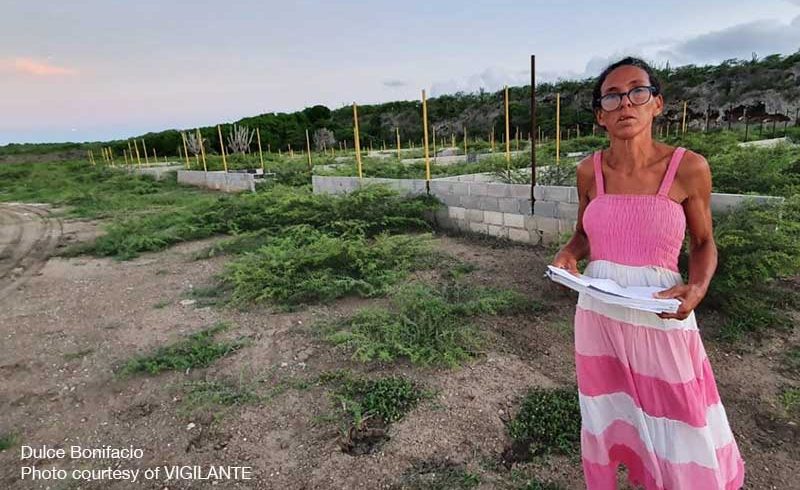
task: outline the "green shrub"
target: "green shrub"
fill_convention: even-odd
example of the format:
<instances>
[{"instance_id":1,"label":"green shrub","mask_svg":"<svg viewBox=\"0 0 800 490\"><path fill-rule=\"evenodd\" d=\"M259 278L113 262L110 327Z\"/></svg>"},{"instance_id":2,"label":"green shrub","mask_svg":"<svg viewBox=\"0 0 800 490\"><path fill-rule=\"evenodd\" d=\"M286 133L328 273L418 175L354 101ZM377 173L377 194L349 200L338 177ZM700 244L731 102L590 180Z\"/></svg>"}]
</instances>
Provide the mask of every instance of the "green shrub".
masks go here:
<instances>
[{"instance_id":1,"label":"green shrub","mask_svg":"<svg viewBox=\"0 0 800 490\"><path fill-rule=\"evenodd\" d=\"M481 332L468 321L473 316L483 314L494 315L507 312L529 310L536 311L542 307L524 299L521 295L512 291L499 291L486 288L473 288L454 283L449 283L437 289L421 284L413 284L400 287L392 297L394 309L370 308L362 309L350 318L329 328L327 338L336 344L345 345L354 351L352 356L364 362L376 360L390 362L401 357L408 358L413 364L426 365L436 364L455 366L475 356L483 342Z\"/></svg>"},{"instance_id":2,"label":"green shrub","mask_svg":"<svg viewBox=\"0 0 800 490\"><path fill-rule=\"evenodd\" d=\"M211 327L190 335L184 339L169 345L157 349L152 353L134 357L126 362L119 370L120 374L125 375L140 373L155 374L169 370L184 371L188 369L206 367L216 360L238 350L244 345L244 341L240 340L229 342L215 342L213 338L215 334L226 329L226 325L221 322Z\"/></svg>"},{"instance_id":3,"label":"green shrub","mask_svg":"<svg viewBox=\"0 0 800 490\"><path fill-rule=\"evenodd\" d=\"M706 305L721 312L726 319L719 336L729 339L737 338L746 332L761 332L764 328L777 327L790 328L791 322L784 309L797 306L797 292L781 286L779 279L800 273L800 196L794 196L779 204L758 205L753 203L745 204L733 211L715 218L715 240L718 251L718 266L706 297Z\"/></svg>"},{"instance_id":4,"label":"green shrub","mask_svg":"<svg viewBox=\"0 0 800 490\"><path fill-rule=\"evenodd\" d=\"M581 422L577 388L543 389L533 389L525 397L519 412L508 426L509 435L515 443L527 445L531 455L561 454L573 455L577 453L579 447Z\"/></svg>"},{"instance_id":5,"label":"green shrub","mask_svg":"<svg viewBox=\"0 0 800 490\"><path fill-rule=\"evenodd\" d=\"M232 300L239 303L265 300L287 308L314 302L323 302L351 294L367 297L383 294L389 286L395 283L416 267L416 261L430 249L430 235L395 235L381 234L371 239L359 234L336 237L303 225L288 229L282 236L273 238L269 243L228 263L223 274L223 282L232 288Z\"/></svg>"}]
</instances>

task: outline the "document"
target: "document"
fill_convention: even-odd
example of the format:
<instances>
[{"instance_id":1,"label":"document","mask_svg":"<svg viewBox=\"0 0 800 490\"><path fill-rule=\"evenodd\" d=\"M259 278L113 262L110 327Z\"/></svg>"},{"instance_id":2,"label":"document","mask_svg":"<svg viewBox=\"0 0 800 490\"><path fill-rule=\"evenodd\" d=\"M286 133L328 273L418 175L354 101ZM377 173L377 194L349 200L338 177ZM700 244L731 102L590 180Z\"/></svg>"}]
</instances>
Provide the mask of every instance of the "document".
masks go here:
<instances>
[{"instance_id":1,"label":"document","mask_svg":"<svg viewBox=\"0 0 800 490\"><path fill-rule=\"evenodd\" d=\"M680 301L674 298L666 299L653 298L653 293L666 289L666 287L650 286L635 286L623 287L610 279L593 278L582 274L576 276L566 270L549 265L545 274L548 278L573 290L587 294L599 300L607 303L655 313L675 313L680 305Z\"/></svg>"}]
</instances>

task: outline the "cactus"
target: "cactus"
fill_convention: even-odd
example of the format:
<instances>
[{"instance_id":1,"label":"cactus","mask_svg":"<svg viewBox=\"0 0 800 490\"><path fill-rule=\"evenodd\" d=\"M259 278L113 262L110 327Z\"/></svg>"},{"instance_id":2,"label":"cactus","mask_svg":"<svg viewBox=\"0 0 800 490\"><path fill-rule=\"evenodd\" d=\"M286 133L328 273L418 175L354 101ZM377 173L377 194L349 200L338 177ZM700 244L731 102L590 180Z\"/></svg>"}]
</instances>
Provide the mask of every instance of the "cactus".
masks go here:
<instances>
[{"instance_id":1,"label":"cactus","mask_svg":"<svg viewBox=\"0 0 800 490\"><path fill-rule=\"evenodd\" d=\"M323 151L324 149L331 148L335 145L336 141L334 136L334 132L326 128L320 128L315 130L313 136L316 151Z\"/></svg>"},{"instance_id":2,"label":"cactus","mask_svg":"<svg viewBox=\"0 0 800 490\"><path fill-rule=\"evenodd\" d=\"M252 141L255 135L255 131L246 127L233 125L227 137L227 146L231 153L240 153L244 154L249 152Z\"/></svg>"}]
</instances>

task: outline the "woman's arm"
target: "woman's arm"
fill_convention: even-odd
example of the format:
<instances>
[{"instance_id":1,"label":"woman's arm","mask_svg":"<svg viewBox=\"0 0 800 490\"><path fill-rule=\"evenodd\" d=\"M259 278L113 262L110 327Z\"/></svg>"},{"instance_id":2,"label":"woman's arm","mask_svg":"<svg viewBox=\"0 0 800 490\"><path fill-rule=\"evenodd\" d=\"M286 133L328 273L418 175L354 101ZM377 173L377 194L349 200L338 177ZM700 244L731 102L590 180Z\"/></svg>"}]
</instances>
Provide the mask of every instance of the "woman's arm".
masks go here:
<instances>
[{"instance_id":1,"label":"woman's arm","mask_svg":"<svg viewBox=\"0 0 800 490\"><path fill-rule=\"evenodd\" d=\"M568 242L559 250L554 259L552 265L556 267L561 267L568 270L574 274L578 273L577 266L577 262L588 256L590 251L588 238L583 227L583 216L585 208L589 201L588 190L593 184L594 179L593 172L593 165L590 157L580 162L577 168L577 177L576 177L579 200L579 206L575 232Z\"/></svg>"},{"instance_id":2,"label":"woman's arm","mask_svg":"<svg viewBox=\"0 0 800 490\"><path fill-rule=\"evenodd\" d=\"M658 293L659 298L679 298L682 302L680 308L675 314L659 314L661 318L685 319L706 295L717 266L717 250L713 236L713 228L710 204L712 183L710 168L705 158L693 152L687 152L675 178L687 192L687 197L682 204L686 216L690 237L689 262L689 280L687 284L677 286Z\"/></svg>"}]
</instances>

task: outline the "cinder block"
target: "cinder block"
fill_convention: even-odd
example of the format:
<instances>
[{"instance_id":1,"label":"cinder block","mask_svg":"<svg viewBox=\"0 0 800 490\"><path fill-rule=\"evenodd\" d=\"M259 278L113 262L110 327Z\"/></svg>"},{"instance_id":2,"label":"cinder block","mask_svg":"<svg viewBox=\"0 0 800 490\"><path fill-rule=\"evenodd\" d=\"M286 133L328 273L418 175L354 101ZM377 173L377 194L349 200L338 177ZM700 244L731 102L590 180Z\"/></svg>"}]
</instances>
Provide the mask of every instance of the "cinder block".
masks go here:
<instances>
[{"instance_id":1,"label":"cinder block","mask_svg":"<svg viewBox=\"0 0 800 490\"><path fill-rule=\"evenodd\" d=\"M568 234L572 235L575 231L575 227L577 222L576 220L568 219L559 219L559 234Z\"/></svg>"},{"instance_id":2,"label":"cinder block","mask_svg":"<svg viewBox=\"0 0 800 490\"><path fill-rule=\"evenodd\" d=\"M503 213L499 212L491 211L484 211L484 220L487 224L498 225L503 225Z\"/></svg>"},{"instance_id":3,"label":"cinder block","mask_svg":"<svg viewBox=\"0 0 800 490\"><path fill-rule=\"evenodd\" d=\"M561 219L570 219L574 220L577 219L578 211L578 204L571 203L565 202L559 202L557 205L557 217Z\"/></svg>"},{"instance_id":4,"label":"cinder block","mask_svg":"<svg viewBox=\"0 0 800 490\"><path fill-rule=\"evenodd\" d=\"M465 220L466 218L466 209L462 207L452 206L448 208L449 217L454 219Z\"/></svg>"},{"instance_id":5,"label":"cinder block","mask_svg":"<svg viewBox=\"0 0 800 490\"><path fill-rule=\"evenodd\" d=\"M510 189L511 197L523 199L530 199L530 185L520 184L508 184Z\"/></svg>"},{"instance_id":6,"label":"cinder block","mask_svg":"<svg viewBox=\"0 0 800 490\"><path fill-rule=\"evenodd\" d=\"M460 196L459 202L461 207L469 209L480 209L480 202L482 198L478 196Z\"/></svg>"},{"instance_id":7,"label":"cinder block","mask_svg":"<svg viewBox=\"0 0 800 490\"><path fill-rule=\"evenodd\" d=\"M511 191L508 184L500 183L490 183L486 185L486 195L488 196L501 198L504 197L510 197Z\"/></svg>"},{"instance_id":8,"label":"cinder block","mask_svg":"<svg viewBox=\"0 0 800 490\"><path fill-rule=\"evenodd\" d=\"M489 184L481 183L474 182L469 184L469 195L480 196L486 196L487 192L486 187Z\"/></svg>"},{"instance_id":9,"label":"cinder block","mask_svg":"<svg viewBox=\"0 0 800 490\"><path fill-rule=\"evenodd\" d=\"M457 195L461 196L465 196L469 195L469 184L462 182L451 182L450 185L450 192Z\"/></svg>"},{"instance_id":10,"label":"cinder block","mask_svg":"<svg viewBox=\"0 0 800 490\"><path fill-rule=\"evenodd\" d=\"M567 202L574 203L579 203L579 197L577 187L570 187L569 196L569 201Z\"/></svg>"},{"instance_id":11,"label":"cinder block","mask_svg":"<svg viewBox=\"0 0 800 490\"><path fill-rule=\"evenodd\" d=\"M569 202L570 187L562 186L545 186L545 200L551 201L564 202Z\"/></svg>"},{"instance_id":12,"label":"cinder block","mask_svg":"<svg viewBox=\"0 0 800 490\"><path fill-rule=\"evenodd\" d=\"M544 186L538 185L537 184L534 188L534 197L536 201L543 200L544 200Z\"/></svg>"},{"instance_id":13,"label":"cinder block","mask_svg":"<svg viewBox=\"0 0 800 490\"><path fill-rule=\"evenodd\" d=\"M494 211L499 212L500 210L498 198L494 197L481 197L479 203L479 207L484 210L489 211Z\"/></svg>"},{"instance_id":14,"label":"cinder block","mask_svg":"<svg viewBox=\"0 0 800 490\"><path fill-rule=\"evenodd\" d=\"M520 199L518 200L519 208L519 213L523 215L532 215L532 204L530 200L526 199Z\"/></svg>"},{"instance_id":15,"label":"cinder block","mask_svg":"<svg viewBox=\"0 0 800 490\"><path fill-rule=\"evenodd\" d=\"M474 222L470 221L469 224L469 229L474 232L486 234L488 231L488 225L487 225L483 223Z\"/></svg>"},{"instance_id":16,"label":"cinder block","mask_svg":"<svg viewBox=\"0 0 800 490\"><path fill-rule=\"evenodd\" d=\"M552 201L539 201L537 200L534 204L534 215L539 216L552 218L552 217L556 216L556 203Z\"/></svg>"},{"instance_id":17,"label":"cinder block","mask_svg":"<svg viewBox=\"0 0 800 490\"><path fill-rule=\"evenodd\" d=\"M487 225L488 227L487 231L489 235L498 237L507 238L508 234L507 230L504 226Z\"/></svg>"},{"instance_id":18,"label":"cinder block","mask_svg":"<svg viewBox=\"0 0 800 490\"><path fill-rule=\"evenodd\" d=\"M503 213L503 224L506 226L516 228L525 228L525 221L524 216L520 214L510 213Z\"/></svg>"},{"instance_id":19,"label":"cinder block","mask_svg":"<svg viewBox=\"0 0 800 490\"><path fill-rule=\"evenodd\" d=\"M430 189L431 193L437 196L451 193L450 186L451 188L451 183L443 181L432 180L430 183Z\"/></svg>"},{"instance_id":20,"label":"cinder block","mask_svg":"<svg viewBox=\"0 0 800 490\"><path fill-rule=\"evenodd\" d=\"M484 211L480 209L466 209L466 220L470 222L482 223L484 220Z\"/></svg>"},{"instance_id":21,"label":"cinder block","mask_svg":"<svg viewBox=\"0 0 800 490\"><path fill-rule=\"evenodd\" d=\"M508 238L513 241L520 242L531 242L531 236L529 231L524 229L510 228L508 230Z\"/></svg>"},{"instance_id":22,"label":"cinder block","mask_svg":"<svg viewBox=\"0 0 800 490\"><path fill-rule=\"evenodd\" d=\"M549 234L558 235L560 228L559 221L557 218L547 217L543 217L537 216L536 223L537 229L545 234Z\"/></svg>"},{"instance_id":23,"label":"cinder block","mask_svg":"<svg viewBox=\"0 0 800 490\"><path fill-rule=\"evenodd\" d=\"M519 203L520 199L509 197L503 198L498 198L498 202L500 211L508 213L517 213L520 211L519 207L520 207Z\"/></svg>"}]
</instances>

